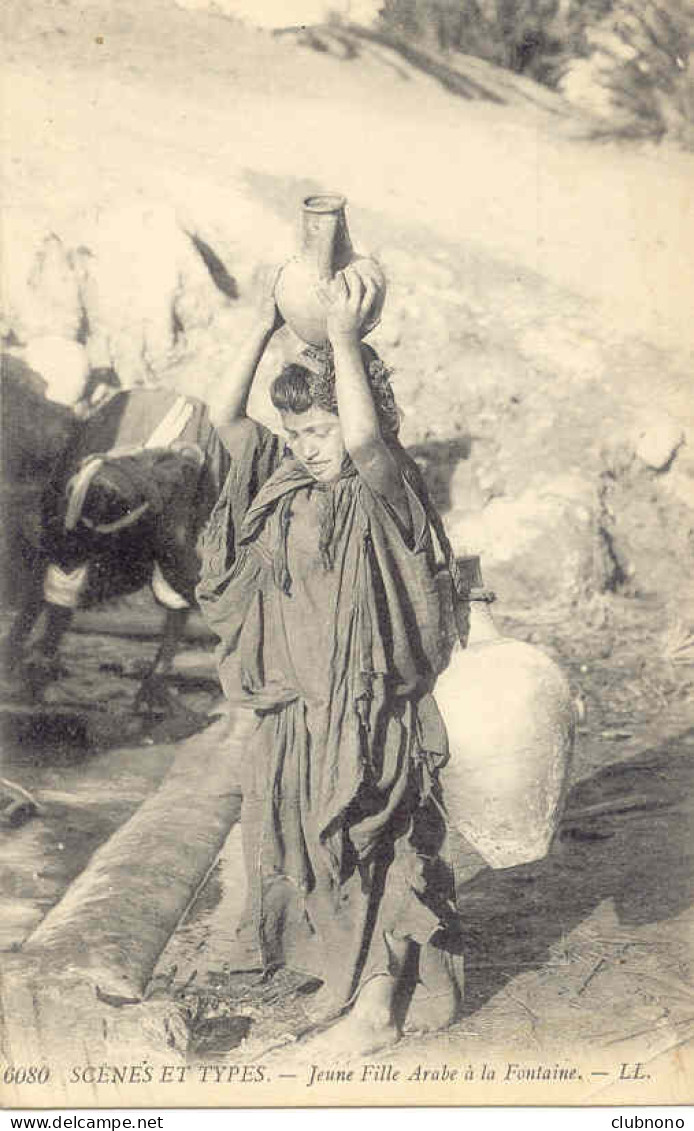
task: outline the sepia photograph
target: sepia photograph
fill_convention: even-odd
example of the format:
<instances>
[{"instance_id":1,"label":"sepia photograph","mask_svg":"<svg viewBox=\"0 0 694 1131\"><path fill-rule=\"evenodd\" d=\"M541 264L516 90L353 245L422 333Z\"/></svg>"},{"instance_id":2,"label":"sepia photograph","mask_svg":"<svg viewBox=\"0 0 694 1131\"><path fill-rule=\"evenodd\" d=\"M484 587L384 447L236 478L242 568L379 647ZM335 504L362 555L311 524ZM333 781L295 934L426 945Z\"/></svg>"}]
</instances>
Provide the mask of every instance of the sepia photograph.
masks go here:
<instances>
[{"instance_id":1,"label":"sepia photograph","mask_svg":"<svg viewBox=\"0 0 694 1131\"><path fill-rule=\"evenodd\" d=\"M43 1110L421 1107L664 1107L694 1103L694 0L6 0L0 19L0 443L0 1108Z\"/></svg>"}]
</instances>

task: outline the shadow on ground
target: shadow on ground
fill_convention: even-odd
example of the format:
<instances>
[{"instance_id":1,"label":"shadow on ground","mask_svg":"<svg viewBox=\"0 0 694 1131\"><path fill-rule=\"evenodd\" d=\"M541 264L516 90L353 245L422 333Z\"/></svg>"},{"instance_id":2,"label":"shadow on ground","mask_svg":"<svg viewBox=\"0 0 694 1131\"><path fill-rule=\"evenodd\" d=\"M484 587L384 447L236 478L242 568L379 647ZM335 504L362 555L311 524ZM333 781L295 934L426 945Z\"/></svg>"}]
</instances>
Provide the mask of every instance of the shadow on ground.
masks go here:
<instances>
[{"instance_id":1,"label":"shadow on ground","mask_svg":"<svg viewBox=\"0 0 694 1131\"><path fill-rule=\"evenodd\" d=\"M3 761L6 766L71 766L85 763L109 750L128 744L132 746L176 743L206 729L214 717L188 708L174 692L165 689L160 700L140 710L126 708L114 711L45 707L38 703L29 708L3 711L0 721L0 740L3 750Z\"/></svg>"},{"instance_id":2,"label":"shadow on ground","mask_svg":"<svg viewBox=\"0 0 694 1131\"><path fill-rule=\"evenodd\" d=\"M329 54L347 61L359 58L370 49L386 48L391 57L385 60L403 81L410 80L406 64L432 78L451 93L466 100L483 100L502 105L509 101L488 81L466 74L453 55L445 59L432 52L418 46L404 38L384 30L377 31L355 26L349 28L325 27L302 28L297 39L300 44L318 52ZM297 34L292 28L277 31L277 35Z\"/></svg>"},{"instance_id":3,"label":"shadow on ground","mask_svg":"<svg viewBox=\"0 0 694 1131\"><path fill-rule=\"evenodd\" d=\"M550 854L538 863L502 871L484 870L459 889L458 902L463 925L456 949L466 956L465 1014L472 1014L522 972L544 966L553 950L604 901L612 900L619 925L627 930L675 918L694 902L694 870L692 863L694 800L694 731L690 730L626 762L611 765L576 785L569 794L564 818Z\"/></svg>"},{"instance_id":4,"label":"shadow on ground","mask_svg":"<svg viewBox=\"0 0 694 1131\"><path fill-rule=\"evenodd\" d=\"M472 448L473 439L469 434L444 440L433 440L409 446L407 451L419 466L424 476L430 496L437 509L445 514L452 507L451 487L453 476L459 462L469 459Z\"/></svg>"}]
</instances>

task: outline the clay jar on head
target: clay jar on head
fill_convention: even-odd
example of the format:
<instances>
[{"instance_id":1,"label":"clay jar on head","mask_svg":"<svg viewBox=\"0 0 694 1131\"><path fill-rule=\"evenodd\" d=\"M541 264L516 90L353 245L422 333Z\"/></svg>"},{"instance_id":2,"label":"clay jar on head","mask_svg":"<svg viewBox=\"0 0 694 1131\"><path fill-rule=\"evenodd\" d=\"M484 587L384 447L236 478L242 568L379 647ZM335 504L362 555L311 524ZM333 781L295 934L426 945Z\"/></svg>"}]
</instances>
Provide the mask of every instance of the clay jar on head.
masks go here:
<instances>
[{"instance_id":1,"label":"clay jar on head","mask_svg":"<svg viewBox=\"0 0 694 1131\"><path fill-rule=\"evenodd\" d=\"M296 335L308 344L323 345L328 341L325 311L316 288L328 282L339 272L349 266L360 274L364 280L369 279L377 286L371 307L365 313L361 331L362 337L377 325L384 304L386 287L385 278L381 268L372 258L360 255L354 251L348 230L345 212L346 198L336 194L321 194L308 197L304 200L301 221L301 236L299 253L282 266L275 290L277 305L286 322Z\"/></svg>"}]
</instances>

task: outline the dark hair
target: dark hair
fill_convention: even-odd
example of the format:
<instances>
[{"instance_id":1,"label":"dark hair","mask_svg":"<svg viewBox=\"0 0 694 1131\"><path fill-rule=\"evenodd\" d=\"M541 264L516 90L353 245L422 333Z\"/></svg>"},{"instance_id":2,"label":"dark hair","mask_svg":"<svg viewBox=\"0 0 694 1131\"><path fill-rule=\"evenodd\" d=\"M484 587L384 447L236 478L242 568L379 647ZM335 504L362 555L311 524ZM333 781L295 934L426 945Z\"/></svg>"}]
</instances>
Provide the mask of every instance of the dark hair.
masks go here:
<instances>
[{"instance_id":1,"label":"dark hair","mask_svg":"<svg viewBox=\"0 0 694 1131\"><path fill-rule=\"evenodd\" d=\"M333 350L329 345L324 347L307 347L300 356L300 361L286 365L272 384L270 390L271 401L279 411L304 412L314 405L336 415L338 411ZM383 435L388 439L397 436L400 419L390 381L390 373L371 346L362 343L361 354Z\"/></svg>"},{"instance_id":2,"label":"dark hair","mask_svg":"<svg viewBox=\"0 0 694 1131\"><path fill-rule=\"evenodd\" d=\"M314 375L302 365L296 363L292 363L285 366L278 377L272 383L270 393L272 404L280 411L289 411L299 414L305 412L314 405L325 408L330 412L337 414L337 404L335 399L328 405L320 404L317 397L311 387L311 379Z\"/></svg>"}]
</instances>

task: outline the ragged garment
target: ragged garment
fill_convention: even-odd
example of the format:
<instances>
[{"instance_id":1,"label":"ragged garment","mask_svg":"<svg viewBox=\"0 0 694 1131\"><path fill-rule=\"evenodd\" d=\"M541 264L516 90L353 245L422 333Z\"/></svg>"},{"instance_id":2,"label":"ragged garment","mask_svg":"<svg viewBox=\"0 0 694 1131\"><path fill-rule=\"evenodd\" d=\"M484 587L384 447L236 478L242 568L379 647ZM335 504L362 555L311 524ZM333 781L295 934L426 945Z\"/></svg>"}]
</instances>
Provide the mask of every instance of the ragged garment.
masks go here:
<instances>
[{"instance_id":1,"label":"ragged garment","mask_svg":"<svg viewBox=\"0 0 694 1131\"><path fill-rule=\"evenodd\" d=\"M406 532L387 502L370 489L351 465L334 484L318 484L267 429L245 420L228 446L235 453L231 470L204 537L202 577L197 592L201 611L219 638L219 675L231 703L255 711L259 726L242 770L244 802L242 820L249 892L246 920L240 933L249 965L285 964L320 978L331 993L331 1006L339 1008L351 1000L367 978L390 971L386 931L425 944L450 913L451 874L439 855L445 832L438 802L437 768L447 759L446 733L430 691L448 659L451 635L439 599L430 526L410 460L401 448L395 448L410 506L411 528Z\"/></svg>"}]
</instances>

